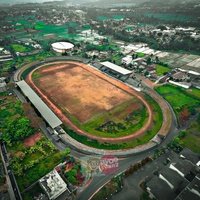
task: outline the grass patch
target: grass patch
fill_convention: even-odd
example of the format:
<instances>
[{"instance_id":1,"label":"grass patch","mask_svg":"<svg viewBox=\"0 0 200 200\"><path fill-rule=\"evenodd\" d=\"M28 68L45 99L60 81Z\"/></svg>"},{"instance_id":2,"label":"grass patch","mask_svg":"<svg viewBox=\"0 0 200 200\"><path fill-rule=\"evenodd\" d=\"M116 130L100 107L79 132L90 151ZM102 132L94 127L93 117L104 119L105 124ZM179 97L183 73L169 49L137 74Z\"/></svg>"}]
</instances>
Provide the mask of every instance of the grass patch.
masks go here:
<instances>
[{"instance_id":1,"label":"grass patch","mask_svg":"<svg viewBox=\"0 0 200 200\"><path fill-rule=\"evenodd\" d=\"M41 76L41 74L35 71L32 75L32 79L34 80L40 78Z\"/></svg>"},{"instance_id":2,"label":"grass patch","mask_svg":"<svg viewBox=\"0 0 200 200\"><path fill-rule=\"evenodd\" d=\"M190 126L184 131L184 137L180 137L180 142L179 142L181 146L191 149L193 152L200 153L200 144L199 146L200 142L200 115L199 113L197 120L192 122Z\"/></svg>"},{"instance_id":3,"label":"grass patch","mask_svg":"<svg viewBox=\"0 0 200 200\"><path fill-rule=\"evenodd\" d=\"M174 110L177 115L181 112L183 108L190 108L194 107L195 108L199 107L200 103L200 102L196 95L195 96L196 92L197 91L193 92L189 90L186 90L182 88L170 85L166 85L155 88L157 89L155 90L161 95L170 103Z\"/></svg>"},{"instance_id":4,"label":"grass patch","mask_svg":"<svg viewBox=\"0 0 200 200\"><path fill-rule=\"evenodd\" d=\"M145 57L145 54L140 52L139 53L138 51L137 56L141 58Z\"/></svg>"},{"instance_id":5,"label":"grass patch","mask_svg":"<svg viewBox=\"0 0 200 200\"><path fill-rule=\"evenodd\" d=\"M156 67L156 74L159 76L161 76L170 71L171 71L171 69L167 67L157 64Z\"/></svg>"},{"instance_id":6,"label":"grass patch","mask_svg":"<svg viewBox=\"0 0 200 200\"><path fill-rule=\"evenodd\" d=\"M191 88L187 90L187 93L196 98L200 100L200 89L195 88Z\"/></svg>"},{"instance_id":7,"label":"grass patch","mask_svg":"<svg viewBox=\"0 0 200 200\"><path fill-rule=\"evenodd\" d=\"M30 47L19 44L12 44L11 47L15 52L23 53L28 52L32 50L32 48L30 48Z\"/></svg>"}]
</instances>

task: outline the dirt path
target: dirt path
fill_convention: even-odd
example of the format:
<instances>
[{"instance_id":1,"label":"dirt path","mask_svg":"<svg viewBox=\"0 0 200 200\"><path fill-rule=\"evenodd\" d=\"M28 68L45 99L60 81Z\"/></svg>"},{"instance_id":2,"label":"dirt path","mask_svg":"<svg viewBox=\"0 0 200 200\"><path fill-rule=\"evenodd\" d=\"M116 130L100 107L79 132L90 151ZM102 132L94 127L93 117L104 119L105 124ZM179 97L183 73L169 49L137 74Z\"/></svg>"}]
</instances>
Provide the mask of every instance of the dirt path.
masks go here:
<instances>
[{"instance_id":1,"label":"dirt path","mask_svg":"<svg viewBox=\"0 0 200 200\"><path fill-rule=\"evenodd\" d=\"M37 68L32 71L28 76L26 80L29 84L39 95L43 100L54 112L61 120L62 121L69 126L75 131L79 134L86 136L89 138L100 141L101 142L108 142L112 143L125 142L138 137L142 135L149 129L152 124L153 118L153 113L151 107L140 93L134 90L128 86L121 82L117 80L111 78L98 71L97 70L82 63L68 61L67 63L79 65L80 66L86 70L105 80L132 95L133 95L139 99L146 107L149 115L148 119L146 123L142 128L130 135L116 138L100 137L93 135L90 134L80 129L69 120L56 105L52 103L49 99L34 83L31 78L33 73ZM67 62L65 60L64 62L60 62L50 63L53 64L62 64ZM38 68L43 67L42 65Z\"/></svg>"}]
</instances>

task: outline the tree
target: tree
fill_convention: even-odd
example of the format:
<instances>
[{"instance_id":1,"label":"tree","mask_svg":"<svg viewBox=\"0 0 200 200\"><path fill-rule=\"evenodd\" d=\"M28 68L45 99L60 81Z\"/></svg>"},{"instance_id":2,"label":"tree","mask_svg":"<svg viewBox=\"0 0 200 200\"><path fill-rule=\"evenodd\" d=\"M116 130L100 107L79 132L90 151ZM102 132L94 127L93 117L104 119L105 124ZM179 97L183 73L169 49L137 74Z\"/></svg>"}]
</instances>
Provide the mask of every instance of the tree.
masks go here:
<instances>
[{"instance_id":1,"label":"tree","mask_svg":"<svg viewBox=\"0 0 200 200\"><path fill-rule=\"evenodd\" d=\"M148 57L146 61L147 65L150 65L152 62L151 57Z\"/></svg>"},{"instance_id":2,"label":"tree","mask_svg":"<svg viewBox=\"0 0 200 200\"><path fill-rule=\"evenodd\" d=\"M71 151L70 148L67 147L65 150L65 152L68 156L69 155Z\"/></svg>"},{"instance_id":3,"label":"tree","mask_svg":"<svg viewBox=\"0 0 200 200\"><path fill-rule=\"evenodd\" d=\"M3 128L4 130L2 137L4 141L8 143L16 141L21 140L30 135L33 134L34 130L30 126L30 120L25 117L20 117L22 118L14 119L7 119L5 123Z\"/></svg>"}]
</instances>

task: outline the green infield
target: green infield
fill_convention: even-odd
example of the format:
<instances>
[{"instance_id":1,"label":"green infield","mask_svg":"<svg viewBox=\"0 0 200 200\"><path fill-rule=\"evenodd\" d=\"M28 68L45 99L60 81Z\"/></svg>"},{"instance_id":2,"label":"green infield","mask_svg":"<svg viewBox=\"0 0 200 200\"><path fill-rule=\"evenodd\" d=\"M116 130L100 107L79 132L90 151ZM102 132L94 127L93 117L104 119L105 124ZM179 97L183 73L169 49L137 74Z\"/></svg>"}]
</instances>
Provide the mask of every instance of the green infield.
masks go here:
<instances>
[{"instance_id":1,"label":"green infield","mask_svg":"<svg viewBox=\"0 0 200 200\"><path fill-rule=\"evenodd\" d=\"M102 137L111 137L115 138L128 135L133 133L135 132L144 126L148 119L148 115L147 110L141 103L134 98L129 101L125 102L118 106L106 112L101 113L96 116L95 116L90 120L87 122L83 124L79 124L80 128L84 130L89 133L91 133L94 135ZM136 104L138 105L140 106L136 106Z\"/></svg>"},{"instance_id":2,"label":"green infield","mask_svg":"<svg viewBox=\"0 0 200 200\"><path fill-rule=\"evenodd\" d=\"M89 139L85 136L77 134L76 132L70 129L66 126L63 126L63 127L70 136L81 143L82 143L89 146L100 149L115 150L124 149L128 149L133 148L146 143L152 139L157 133L160 129L162 125L163 119L163 117L161 109L157 103L157 102L153 100L150 96L146 95L145 94L145 98L151 106L152 107L153 115L153 123L151 129L145 132L145 134L141 136L136 139L131 140L127 142L114 144L108 143L103 143L96 141L98 140L93 140Z\"/></svg>"}]
</instances>

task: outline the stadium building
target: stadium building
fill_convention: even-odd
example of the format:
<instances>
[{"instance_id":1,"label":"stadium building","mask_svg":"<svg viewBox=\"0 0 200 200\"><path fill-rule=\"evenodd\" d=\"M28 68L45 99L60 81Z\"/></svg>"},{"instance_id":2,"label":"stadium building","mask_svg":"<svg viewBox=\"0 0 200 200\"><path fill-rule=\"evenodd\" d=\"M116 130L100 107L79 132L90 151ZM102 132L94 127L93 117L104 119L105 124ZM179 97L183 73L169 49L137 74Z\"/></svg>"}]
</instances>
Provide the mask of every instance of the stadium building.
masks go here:
<instances>
[{"instance_id":1,"label":"stadium building","mask_svg":"<svg viewBox=\"0 0 200 200\"><path fill-rule=\"evenodd\" d=\"M57 42L50 45L52 46L52 47L55 52L60 53L64 53L68 52L72 50L74 46L72 43L66 42Z\"/></svg>"}]
</instances>

